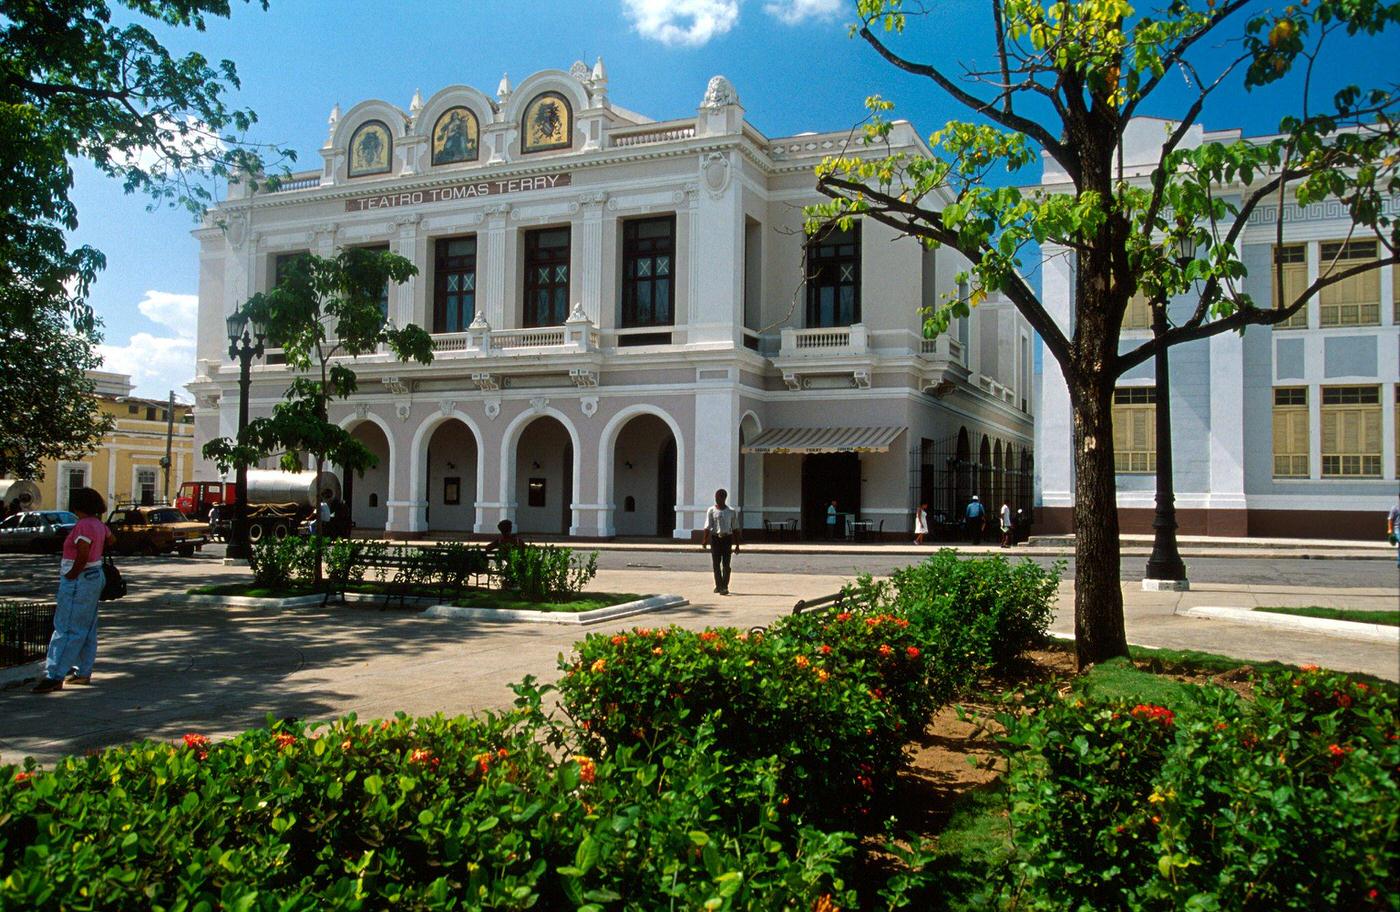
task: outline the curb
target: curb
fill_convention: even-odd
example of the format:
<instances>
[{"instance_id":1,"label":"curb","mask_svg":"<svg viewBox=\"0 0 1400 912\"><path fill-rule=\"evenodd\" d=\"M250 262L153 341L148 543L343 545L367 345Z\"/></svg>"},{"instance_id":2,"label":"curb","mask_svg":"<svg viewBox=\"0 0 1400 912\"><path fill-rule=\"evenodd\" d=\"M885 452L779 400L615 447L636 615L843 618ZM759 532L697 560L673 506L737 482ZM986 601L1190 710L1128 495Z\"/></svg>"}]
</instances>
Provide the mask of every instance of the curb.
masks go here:
<instances>
[{"instance_id":1,"label":"curb","mask_svg":"<svg viewBox=\"0 0 1400 912\"><path fill-rule=\"evenodd\" d=\"M1400 627L1330 619L1287 615L1236 608L1205 606L1199 606L1177 612L1182 616L1216 620L1225 620L1243 624L1306 631L1345 638L1380 642L1400 645Z\"/></svg>"},{"instance_id":2,"label":"curb","mask_svg":"<svg viewBox=\"0 0 1400 912\"><path fill-rule=\"evenodd\" d=\"M200 594L188 594L184 597L187 604L200 605L278 609L314 606L319 608L324 598L324 594L312 594L278 599L243 596ZM349 592L344 594L343 602L358 604L384 604L386 597L382 594ZM402 607L406 608L437 604L435 599L410 596L402 599ZM388 596L388 604L398 607L400 600L395 596ZM332 599L328 604L332 606L341 604L342 599Z\"/></svg>"},{"instance_id":3,"label":"curb","mask_svg":"<svg viewBox=\"0 0 1400 912\"><path fill-rule=\"evenodd\" d=\"M0 669L0 689L4 689L34 680L43 675L46 660L39 660L26 664Z\"/></svg>"},{"instance_id":4,"label":"curb","mask_svg":"<svg viewBox=\"0 0 1400 912\"><path fill-rule=\"evenodd\" d=\"M488 609L439 604L428 608L423 612L423 616L461 620L536 623L584 626L689 604L686 598L676 595L657 595L634 601L580 613L535 611L506 609Z\"/></svg>"}]
</instances>

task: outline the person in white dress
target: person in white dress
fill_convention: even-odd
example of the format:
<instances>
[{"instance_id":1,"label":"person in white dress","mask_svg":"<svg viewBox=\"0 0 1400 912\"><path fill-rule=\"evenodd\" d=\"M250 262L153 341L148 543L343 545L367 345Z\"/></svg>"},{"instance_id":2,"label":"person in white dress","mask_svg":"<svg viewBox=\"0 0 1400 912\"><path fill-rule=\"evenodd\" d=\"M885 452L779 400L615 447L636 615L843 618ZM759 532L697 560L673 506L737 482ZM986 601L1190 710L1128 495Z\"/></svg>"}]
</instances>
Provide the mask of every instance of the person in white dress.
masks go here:
<instances>
[{"instance_id":1,"label":"person in white dress","mask_svg":"<svg viewBox=\"0 0 1400 912\"><path fill-rule=\"evenodd\" d=\"M1012 512L1008 502L1004 502L1000 509L1000 517L1001 547L1006 548L1011 546Z\"/></svg>"},{"instance_id":2,"label":"person in white dress","mask_svg":"<svg viewBox=\"0 0 1400 912\"><path fill-rule=\"evenodd\" d=\"M922 501L915 512L914 519L914 545L923 545L925 536L928 532L928 526L927 503Z\"/></svg>"}]
</instances>

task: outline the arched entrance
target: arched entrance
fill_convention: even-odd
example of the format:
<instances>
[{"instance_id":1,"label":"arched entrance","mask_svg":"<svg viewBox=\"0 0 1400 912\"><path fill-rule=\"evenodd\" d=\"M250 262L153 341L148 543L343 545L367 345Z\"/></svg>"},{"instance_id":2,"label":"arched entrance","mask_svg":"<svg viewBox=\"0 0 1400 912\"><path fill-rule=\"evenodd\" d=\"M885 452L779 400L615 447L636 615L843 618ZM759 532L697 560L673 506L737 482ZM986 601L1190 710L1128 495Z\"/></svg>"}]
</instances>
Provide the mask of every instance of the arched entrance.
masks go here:
<instances>
[{"instance_id":1,"label":"arched entrance","mask_svg":"<svg viewBox=\"0 0 1400 912\"><path fill-rule=\"evenodd\" d=\"M990 511L990 505L992 498L992 473L993 469L990 442L988 437L982 436L978 457L978 479L974 493L978 495Z\"/></svg>"},{"instance_id":2,"label":"arched entrance","mask_svg":"<svg viewBox=\"0 0 1400 912\"><path fill-rule=\"evenodd\" d=\"M664 420L653 414L640 414L628 420L618 433L613 450L613 512L616 534L623 536L649 536L672 537L675 529L676 509L677 446L673 433Z\"/></svg>"},{"instance_id":3,"label":"arched entrance","mask_svg":"<svg viewBox=\"0 0 1400 912\"><path fill-rule=\"evenodd\" d=\"M479 457L479 449L473 430L461 420L449 417L433 430L424 447L421 486L417 494L426 504L426 529L431 531L472 532L475 524Z\"/></svg>"},{"instance_id":4,"label":"arched entrance","mask_svg":"<svg viewBox=\"0 0 1400 912\"><path fill-rule=\"evenodd\" d=\"M764 458L762 454L745 453L743 449L761 433L761 427L753 412L744 415L739 427L739 467L737 496L734 503L741 511L741 520L745 528L760 528L765 518L763 514L764 494L763 490Z\"/></svg>"},{"instance_id":5,"label":"arched entrance","mask_svg":"<svg viewBox=\"0 0 1400 912\"><path fill-rule=\"evenodd\" d=\"M344 471L343 467L338 467L342 482L342 494L350 512L349 518L357 530L374 532L386 530L388 518L389 485L393 470L390 442L384 430L373 421L366 420L358 423L350 431L351 437L359 441L376 457L377 463L362 474Z\"/></svg>"},{"instance_id":6,"label":"arched entrance","mask_svg":"<svg viewBox=\"0 0 1400 912\"><path fill-rule=\"evenodd\" d=\"M571 528L574 493L575 455L571 436L560 420L548 415L542 415L531 420L519 435L513 456L514 474L513 498L515 505L515 522L517 530L522 533L566 535Z\"/></svg>"},{"instance_id":7,"label":"arched entrance","mask_svg":"<svg viewBox=\"0 0 1400 912\"><path fill-rule=\"evenodd\" d=\"M991 491L991 499L988 505L989 513L998 514L1005 497L1005 478L1002 446L1001 441L996 441L993 450L993 477Z\"/></svg>"}]
</instances>

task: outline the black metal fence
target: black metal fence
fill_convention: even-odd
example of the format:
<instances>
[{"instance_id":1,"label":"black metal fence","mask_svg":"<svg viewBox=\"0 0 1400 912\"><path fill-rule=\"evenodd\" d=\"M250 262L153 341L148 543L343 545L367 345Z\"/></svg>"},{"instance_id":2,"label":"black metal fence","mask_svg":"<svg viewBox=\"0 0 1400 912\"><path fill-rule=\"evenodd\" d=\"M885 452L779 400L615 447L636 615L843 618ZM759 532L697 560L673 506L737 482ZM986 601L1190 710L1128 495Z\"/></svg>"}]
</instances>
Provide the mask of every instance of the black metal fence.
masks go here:
<instances>
[{"instance_id":1,"label":"black metal fence","mask_svg":"<svg viewBox=\"0 0 1400 912\"><path fill-rule=\"evenodd\" d=\"M35 601L16 602L0 602L0 667L8 667L22 664L44 658L53 630L53 602Z\"/></svg>"},{"instance_id":2,"label":"black metal fence","mask_svg":"<svg viewBox=\"0 0 1400 912\"><path fill-rule=\"evenodd\" d=\"M918 489L919 500L928 504L931 538L952 540L962 536L961 516L974 493L983 502L993 523L1002 503L1009 504L1013 512L1022 509L1031 516L1034 494L1033 449L983 433L964 430L954 437L939 441L924 440L920 442Z\"/></svg>"}]
</instances>

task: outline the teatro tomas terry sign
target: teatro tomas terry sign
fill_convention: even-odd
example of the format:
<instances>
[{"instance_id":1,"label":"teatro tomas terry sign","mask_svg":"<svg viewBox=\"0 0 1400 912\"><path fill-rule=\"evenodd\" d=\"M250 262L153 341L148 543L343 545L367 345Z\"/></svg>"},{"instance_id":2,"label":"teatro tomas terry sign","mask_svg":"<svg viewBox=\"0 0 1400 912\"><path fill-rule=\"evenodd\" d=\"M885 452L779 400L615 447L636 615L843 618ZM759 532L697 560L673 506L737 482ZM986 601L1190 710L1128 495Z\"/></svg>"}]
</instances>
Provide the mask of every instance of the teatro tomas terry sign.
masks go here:
<instances>
[{"instance_id":1,"label":"teatro tomas terry sign","mask_svg":"<svg viewBox=\"0 0 1400 912\"><path fill-rule=\"evenodd\" d=\"M346 212L356 212L414 205L466 200L483 197L564 187L571 185L571 173L565 172L549 175L458 183L442 187L362 196L346 200Z\"/></svg>"}]
</instances>

